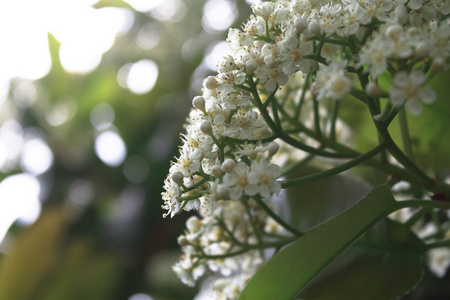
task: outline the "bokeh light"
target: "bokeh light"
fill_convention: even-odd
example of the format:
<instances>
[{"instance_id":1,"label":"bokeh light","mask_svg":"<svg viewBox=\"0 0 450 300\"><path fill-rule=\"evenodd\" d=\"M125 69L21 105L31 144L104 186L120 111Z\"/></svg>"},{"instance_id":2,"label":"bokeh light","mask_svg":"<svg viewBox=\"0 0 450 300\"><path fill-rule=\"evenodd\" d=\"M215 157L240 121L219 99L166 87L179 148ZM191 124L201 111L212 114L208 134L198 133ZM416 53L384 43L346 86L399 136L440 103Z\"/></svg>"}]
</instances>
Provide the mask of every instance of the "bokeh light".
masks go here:
<instances>
[{"instance_id":1,"label":"bokeh light","mask_svg":"<svg viewBox=\"0 0 450 300\"><path fill-rule=\"evenodd\" d=\"M202 25L206 31L211 32L223 31L227 30L237 17L237 13L236 6L234 1L226 0L208 0L204 7L204 13L202 21Z\"/></svg>"},{"instance_id":2,"label":"bokeh light","mask_svg":"<svg viewBox=\"0 0 450 300\"><path fill-rule=\"evenodd\" d=\"M39 215L41 209L41 205L39 199L40 190L41 190L38 180L33 176L26 174L11 175L0 182L0 242L2 241L10 226L18 219L27 224L33 223Z\"/></svg>"},{"instance_id":3,"label":"bokeh light","mask_svg":"<svg viewBox=\"0 0 450 300\"><path fill-rule=\"evenodd\" d=\"M126 79L126 85L133 93L138 94L144 94L149 92L154 86L158 77L158 68L156 64L152 61L147 59L143 59L130 66Z\"/></svg>"},{"instance_id":4,"label":"bokeh light","mask_svg":"<svg viewBox=\"0 0 450 300\"><path fill-rule=\"evenodd\" d=\"M99 134L95 141L95 151L98 157L107 165L112 167L120 165L123 161L126 155L126 147L124 142L120 136L116 132L112 131L106 131Z\"/></svg>"}]
</instances>

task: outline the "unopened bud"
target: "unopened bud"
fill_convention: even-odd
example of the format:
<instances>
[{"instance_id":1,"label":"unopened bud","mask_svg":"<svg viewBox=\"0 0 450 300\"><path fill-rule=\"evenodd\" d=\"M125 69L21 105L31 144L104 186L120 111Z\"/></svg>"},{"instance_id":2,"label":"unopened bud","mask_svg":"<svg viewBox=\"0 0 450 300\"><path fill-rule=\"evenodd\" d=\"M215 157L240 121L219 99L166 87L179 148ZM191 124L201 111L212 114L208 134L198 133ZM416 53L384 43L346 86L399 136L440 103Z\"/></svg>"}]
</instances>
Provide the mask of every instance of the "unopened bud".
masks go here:
<instances>
[{"instance_id":1,"label":"unopened bud","mask_svg":"<svg viewBox=\"0 0 450 300\"><path fill-rule=\"evenodd\" d=\"M313 20L308 25L308 30L311 34L315 35L319 35L321 31L320 25L317 21Z\"/></svg>"},{"instance_id":2,"label":"unopened bud","mask_svg":"<svg viewBox=\"0 0 450 300\"><path fill-rule=\"evenodd\" d=\"M178 244L182 247L189 245L189 243L186 237L184 236L179 236L177 240Z\"/></svg>"},{"instance_id":3,"label":"unopened bud","mask_svg":"<svg viewBox=\"0 0 450 300\"><path fill-rule=\"evenodd\" d=\"M212 90L217 88L217 81L215 77L213 76L208 76L204 81L204 85L206 89Z\"/></svg>"},{"instance_id":4,"label":"unopened bud","mask_svg":"<svg viewBox=\"0 0 450 300\"><path fill-rule=\"evenodd\" d=\"M445 62L443 58L441 57L436 57L433 61L430 68L433 73L435 73L439 72L443 70L445 66Z\"/></svg>"},{"instance_id":5,"label":"unopened bud","mask_svg":"<svg viewBox=\"0 0 450 300\"><path fill-rule=\"evenodd\" d=\"M229 173L233 172L234 169L236 165L236 162L232 159L226 159L222 164L222 166L221 167L224 172Z\"/></svg>"},{"instance_id":6,"label":"unopened bud","mask_svg":"<svg viewBox=\"0 0 450 300\"><path fill-rule=\"evenodd\" d=\"M250 60L246 62L246 69L247 73L251 74L252 73L258 68L258 65L256 61L254 60Z\"/></svg>"},{"instance_id":7,"label":"unopened bud","mask_svg":"<svg viewBox=\"0 0 450 300\"><path fill-rule=\"evenodd\" d=\"M171 177L173 181L179 185L182 185L183 183L183 181L184 177L182 173L178 171L177 171L173 173L172 173Z\"/></svg>"},{"instance_id":8,"label":"unopened bud","mask_svg":"<svg viewBox=\"0 0 450 300\"><path fill-rule=\"evenodd\" d=\"M204 120L200 125L200 129L204 134L211 135L213 133L212 126L210 121Z\"/></svg>"},{"instance_id":9,"label":"unopened bud","mask_svg":"<svg viewBox=\"0 0 450 300\"><path fill-rule=\"evenodd\" d=\"M394 13L398 23L401 25L405 24L408 20L408 14L405 6L401 5L400 5L395 8Z\"/></svg>"},{"instance_id":10,"label":"unopened bud","mask_svg":"<svg viewBox=\"0 0 450 300\"><path fill-rule=\"evenodd\" d=\"M381 88L376 82L372 81L365 86L365 90L366 94L372 97L376 97L380 96L383 92Z\"/></svg>"},{"instance_id":11,"label":"unopened bud","mask_svg":"<svg viewBox=\"0 0 450 300\"><path fill-rule=\"evenodd\" d=\"M392 24L386 29L385 34L390 38L394 40L398 40L400 35L403 31L403 27L401 25L397 24Z\"/></svg>"},{"instance_id":12,"label":"unopened bud","mask_svg":"<svg viewBox=\"0 0 450 300\"><path fill-rule=\"evenodd\" d=\"M229 198L229 188L227 186L223 185L221 185L218 189L218 193L221 198L225 200Z\"/></svg>"},{"instance_id":13,"label":"unopened bud","mask_svg":"<svg viewBox=\"0 0 450 300\"><path fill-rule=\"evenodd\" d=\"M279 149L279 144L275 142L271 142L268 149L268 154L271 156L275 155L278 151Z\"/></svg>"},{"instance_id":14,"label":"unopened bud","mask_svg":"<svg viewBox=\"0 0 450 300\"><path fill-rule=\"evenodd\" d=\"M309 60L310 67L309 72L314 72L318 70L319 66L318 62L314 60Z\"/></svg>"},{"instance_id":15,"label":"unopened bud","mask_svg":"<svg viewBox=\"0 0 450 300\"><path fill-rule=\"evenodd\" d=\"M223 172L220 166L216 165L214 167L213 165L211 172L214 177L218 178L222 176L223 174Z\"/></svg>"},{"instance_id":16,"label":"unopened bud","mask_svg":"<svg viewBox=\"0 0 450 300\"><path fill-rule=\"evenodd\" d=\"M428 56L431 50L431 48L429 44L425 42L421 42L416 46L415 51L415 55L419 58L424 58Z\"/></svg>"},{"instance_id":17,"label":"unopened bud","mask_svg":"<svg viewBox=\"0 0 450 300\"><path fill-rule=\"evenodd\" d=\"M308 23L305 19L301 18L297 18L294 22L297 33L301 34L302 32L308 28Z\"/></svg>"},{"instance_id":18,"label":"unopened bud","mask_svg":"<svg viewBox=\"0 0 450 300\"><path fill-rule=\"evenodd\" d=\"M204 97L200 96L197 96L193 98L192 103L193 107L194 107L202 111L206 110L205 109L205 101Z\"/></svg>"}]
</instances>

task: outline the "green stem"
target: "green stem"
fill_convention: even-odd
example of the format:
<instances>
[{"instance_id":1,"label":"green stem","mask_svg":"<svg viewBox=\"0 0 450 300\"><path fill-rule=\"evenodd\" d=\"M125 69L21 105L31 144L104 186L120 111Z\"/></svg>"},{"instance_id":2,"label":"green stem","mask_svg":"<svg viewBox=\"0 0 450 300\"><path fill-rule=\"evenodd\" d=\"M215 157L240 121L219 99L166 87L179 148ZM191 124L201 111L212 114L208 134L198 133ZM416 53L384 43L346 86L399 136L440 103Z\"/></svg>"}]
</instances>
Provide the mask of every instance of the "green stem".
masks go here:
<instances>
[{"instance_id":1,"label":"green stem","mask_svg":"<svg viewBox=\"0 0 450 300\"><path fill-rule=\"evenodd\" d=\"M426 244L425 246L426 250L428 250L436 248L446 247L450 247L450 240L445 240L443 241L436 242L434 243Z\"/></svg>"},{"instance_id":2,"label":"green stem","mask_svg":"<svg viewBox=\"0 0 450 300\"><path fill-rule=\"evenodd\" d=\"M435 208L445 210L450 210L450 203L448 202L429 200L406 200L402 201L398 201L397 204L397 209L412 207L431 208Z\"/></svg>"},{"instance_id":3,"label":"green stem","mask_svg":"<svg viewBox=\"0 0 450 300\"><path fill-rule=\"evenodd\" d=\"M374 148L366 153L359 156L352 160L337 167L309 175L298 178L292 179L287 180L282 183L282 188L288 188L320 180L324 178L338 174L351 168L363 162L368 160L379 153L386 148L386 144L383 143L378 145Z\"/></svg>"},{"instance_id":4,"label":"green stem","mask_svg":"<svg viewBox=\"0 0 450 300\"><path fill-rule=\"evenodd\" d=\"M388 101L385 106L383 110L380 114L376 115L373 116L374 119L378 121L384 121L389 115L393 107L393 105Z\"/></svg>"},{"instance_id":5,"label":"green stem","mask_svg":"<svg viewBox=\"0 0 450 300\"><path fill-rule=\"evenodd\" d=\"M314 125L315 131L319 139L323 138L322 137L322 133L320 123L319 106L318 101L315 99L313 99L314 120Z\"/></svg>"},{"instance_id":6,"label":"green stem","mask_svg":"<svg viewBox=\"0 0 450 300\"><path fill-rule=\"evenodd\" d=\"M248 218L250 222L254 234L257 240L259 246L263 245L262 244L262 239L259 231L253 219L253 217L248 204L247 201L248 200L245 200L241 202L244 204ZM262 259L264 259L264 255L263 250L262 248L259 248L260 255Z\"/></svg>"},{"instance_id":7,"label":"green stem","mask_svg":"<svg viewBox=\"0 0 450 300\"><path fill-rule=\"evenodd\" d=\"M298 140L293 138L284 132L281 128L277 126L263 106L257 90L252 78L249 76L249 83L251 87L254 98L254 103L258 108L266 123L273 132L279 138L295 148L302 150L309 153L317 155L326 157L339 158L348 158L353 156L346 153L338 153L330 152L314 148L305 144Z\"/></svg>"},{"instance_id":8,"label":"green stem","mask_svg":"<svg viewBox=\"0 0 450 300\"><path fill-rule=\"evenodd\" d=\"M305 165L315 157L315 156L311 154L309 155L303 159L293 164L289 167L283 171L281 175L284 176L297 169Z\"/></svg>"},{"instance_id":9,"label":"green stem","mask_svg":"<svg viewBox=\"0 0 450 300\"><path fill-rule=\"evenodd\" d=\"M297 106L294 117L295 120L298 120L305 98L306 92L307 91L311 75L311 74L312 73L308 72L305 78L305 81L303 86L302 89L301 95L298 106Z\"/></svg>"},{"instance_id":10,"label":"green stem","mask_svg":"<svg viewBox=\"0 0 450 300\"><path fill-rule=\"evenodd\" d=\"M411 161L414 161L414 153L412 147L411 140L409 132L408 124L407 120L406 111L405 109L401 109L399 113L399 119L401 134L404 150L406 154Z\"/></svg>"},{"instance_id":11,"label":"green stem","mask_svg":"<svg viewBox=\"0 0 450 300\"><path fill-rule=\"evenodd\" d=\"M281 122L278 114L277 103L275 98L275 96L273 100L272 98L272 111L276 125L279 127L277 128L282 128Z\"/></svg>"},{"instance_id":12,"label":"green stem","mask_svg":"<svg viewBox=\"0 0 450 300\"><path fill-rule=\"evenodd\" d=\"M415 174L422 182L424 186L429 187L433 186L434 180L429 177L412 162L398 147L390 135L386 126L384 122L373 119L374 124L378 132L384 143L386 143L388 147L388 150L393 157L407 169ZM377 107L373 98L366 96L367 105L372 116L378 115L380 113ZM368 76L359 72L358 77L362 87L364 89L368 82Z\"/></svg>"},{"instance_id":13,"label":"green stem","mask_svg":"<svg viewBox=\"0 0 450 300\"><path fill-rule=\"evenodd\" d=\"M423 208L418 211L411 217L408 220L405 224L406 226L411 227L418 221L423 217L430 212L431 209L429 208Z\"/></svg>"},{"instance_id":14,"label":"green stem","mask_svg":"<svg viewBox=\"0 0 450 300\"><path fill-rule=\"evenodd\" d=\"M262 209L273 219L280 225L290 232L296 236L302 236L302 233L297 230L287 223L270 209L267 205L259 196L253 198Z\"/></svg>"},{"instance_id":15,"label":"green stem","mask_svg":"<svg viewBox=\"0 0 450 300\"><path fill-rule=\"evenodd\" d=\"M184 188L181 192L180 190L180 195L181 195L190 191L196 188L201 186L209 180L207 178L203 178L203 179L196 183L190 186L185 189Z\"/></svg>"},{"instance_id":16,"label":"green stem","mask_svg":"<svg viewBox=\"0 0 450 300\"><path fill-rule=\"evenodd\" d=\"M330 140L335 141L336 139L336 123L338 114L339 106L340 101L334 101L333 104L331 119L330 129L329 138Z\"/></svg>"},{"instance_id":17,"label":"green stem","mask_svg":"<svg viewBox=\"0 0 450 300\"><path fill-rule=\"evenodd\" d=\"M233 243L239 246L242 246L245 245L238 240L237 240L233 233L234 232L231 232L223 221L223 220L219 218L215 219L217 220L219 224L227 234L229 236Z\"/></svg>"},{"instance_id":18,"label":"green stem","mask_svg":"<svg viewBox=\"0 0 450 300\"><path fill-rule=\"evenodd\" d=\"M240 250L220 255L199 255L198 258L203 259L221 259L236 256L244 253L251 250L262 249L277 248L282 247L293 242L299 238L297 237L293 237L291 238L286 238L282 240L274 242L270 242L262 243L260 246L259 244L253 245L255 244L246 245L246 247Z\"/></svg>"}]
</instances>

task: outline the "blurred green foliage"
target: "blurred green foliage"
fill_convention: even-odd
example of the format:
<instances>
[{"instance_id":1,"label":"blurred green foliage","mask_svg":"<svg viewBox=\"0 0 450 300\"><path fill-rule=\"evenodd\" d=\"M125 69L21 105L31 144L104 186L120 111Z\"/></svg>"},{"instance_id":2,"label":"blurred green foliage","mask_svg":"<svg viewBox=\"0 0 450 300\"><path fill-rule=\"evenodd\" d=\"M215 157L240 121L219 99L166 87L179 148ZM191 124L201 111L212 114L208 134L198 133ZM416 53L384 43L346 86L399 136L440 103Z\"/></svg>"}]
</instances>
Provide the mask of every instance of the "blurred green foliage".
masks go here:
<instances>
[{"instance_id":1,"label":"blurred green foliage","mask_svg":"<svg viewBox=\"0 0 450 300\"><path fill-rule=\"evenodd\" d=\"M161 193L170 160L176 153L183 122L187 116L193 96L198 92L191 85L213 72L200 66L210 45L225 40L227 31L207 32L202 26L203 8L206 1L182 0L187 9L185 17L178 21L158 20L149 13L136 11L127 3L121 0L100 0L93 8L116 7L127 9L133 14L134 22L126 34L117 36L113 47L103 55L100 65L92 72L83 75L66 72L60 61L58 40L49 33L48 37L52 63L50 73L34 83L37 91L37 101L31 106L23 109L15 107L19 122L23 128L37 129L52 151L55 158L51 169L38 177L44 187L44 202L40 218L30 227L26 228L16 223L9 230L8 239L12 244L7 254L0 254L0 299L16 300L83 299L127 299L135 293L146 293L157 299L192 299L197 291L181 284L171 270L171 265L180 257L176 237L182 232L187 215L168 220L162 218ZM91 112L99 103L107 103L114 109L115 117L112 125L124 141L127 149L126 158L139 157L148 164L149 172L144 182L132 183L124 173L123 165L112 167L105 165L95 154L95 138L98 132L91 123ZM118 72L125 65L142 59L150 59L158 65L159 71L157 82L151 91L140 96L118 85ZM69 200L71 187L79 178L93 186L94 200L83 207L75 207ZM61 103L75 102L76 113L61 125L53 126L48 123L45 115ZM160 40L153 49L140 48L137 42L139 30L148 23L159 28ZM236 6L237 18L232 26L237 27L250 12L249 6L243 1L237 1ZM2 179L22 171L18 165L9 172L0 175ZM10 91L21 81L15 78L11 83ZM182 48L189 50L189 55L182 55ZM14 104L12 91L8 101Z\"/></svg>"}]
</instances>

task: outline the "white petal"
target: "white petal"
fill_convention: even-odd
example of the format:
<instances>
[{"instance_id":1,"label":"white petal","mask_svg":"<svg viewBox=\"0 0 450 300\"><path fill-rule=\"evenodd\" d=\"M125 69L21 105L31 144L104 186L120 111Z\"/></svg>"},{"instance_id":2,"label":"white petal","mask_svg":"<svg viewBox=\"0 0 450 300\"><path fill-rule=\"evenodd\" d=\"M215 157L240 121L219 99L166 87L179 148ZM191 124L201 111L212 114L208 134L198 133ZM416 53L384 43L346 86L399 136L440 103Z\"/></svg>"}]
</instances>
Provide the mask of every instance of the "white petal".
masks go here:
<instances>
[{"instance_id":1,"label":"white petal","mask_svg":"<svg viewBox=\"0 0 450 300\"><path fill-rule=\"evenodd\" d=\"M407 73L402 71L396 74L393 79L394 84L400 87L402 87L408 84L408 75Z\"/></svg>"},{"instance_id":2,"label":"white petal","mask_svg":"<svg viewBox=\"0 0 450 300\"><path fill-rule=\"evenodd\" d=\"M411 72L411 74L409 76L410 81L416 85L418 86L423 84L425 81L425 76L422 71L419 71L418 70Z\"/></svg>"},{"instance_id":3,"label":"white petal","mask_svg":"<svg viewBox=\"0 0 450 300\"><path fill-rule=\"evenodd\" d=\"M405 97L403 92L401 89L393 87L389 92L389 99L393 105L395 105L399 106L403 104L405 100Z\"/></svg>"},{"instance_id":4,"label":"white petal","mask_svg":"<svg viewBox=\"0 0 450 300\"><path fill-rule=\"evenodd\" d=\"M424 87L426 88L421 89L419 93L419 97L422 101L422 102L426 104L430 104L434 102L436 98L436 94L434 90L428 87Z\"/></svg>"},{"instance_id":5,"label":"white petal","mask_svg":"<svg viewBox=\"0 0 450 300\"><path fill-rule=\"evenodd\" d=\"M415 99L414 99L407 101L406 106L408 110L412 115L416 115L416 116L421 114L422 112L422 107L420 103Z\"/></svg>"}]
</instances>

